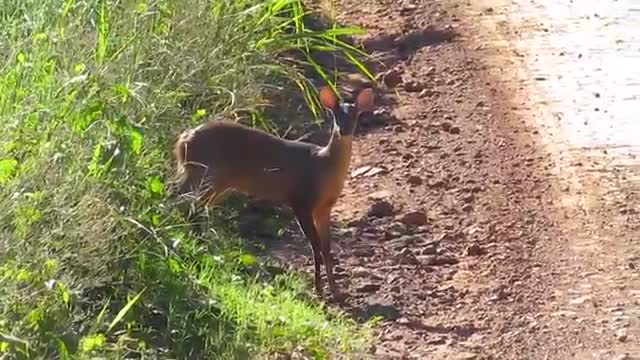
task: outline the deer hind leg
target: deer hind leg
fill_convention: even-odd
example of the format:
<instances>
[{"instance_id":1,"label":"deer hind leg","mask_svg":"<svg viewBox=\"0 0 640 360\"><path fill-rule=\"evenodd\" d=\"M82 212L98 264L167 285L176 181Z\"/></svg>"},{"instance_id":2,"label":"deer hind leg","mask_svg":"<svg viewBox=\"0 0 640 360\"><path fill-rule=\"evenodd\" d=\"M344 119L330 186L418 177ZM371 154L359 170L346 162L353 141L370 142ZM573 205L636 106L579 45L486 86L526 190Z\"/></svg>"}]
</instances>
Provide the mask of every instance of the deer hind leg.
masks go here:
<instances>
[{"instance_id":1,"label":"deer hind leg","mask_svg":"<svg viewBox=\"0 0 640 360\"><path fill-rule=\"evenodd\" d=\"M326 205L315 209L314 214L314 220L315 226L318 232L321 252L324 261L325 269L330 290L335 296L336 292L336 287L333 275L333 259L331 255L330 223L330 215L332 206Z\"/></svg>"},{"instance_id":2,"label":"deer hind leg","mask_svg":"<svg viewBox=\"0 0 640 360\"><path fill-rule=\"evenodd\" d=\"M220 204L224 198L225 193L230 190L229 185L223 181L224 177L220 176L220 174L213 174L213 169L209 168L205 177L203 177L203 183L200 184L200 188L202 188L199 198L201 202L203 202L205 207L208 208Z\"/></svg>"},{"instance_id":3,"label":"deer hind leg","mask_svg":"<svg viewBox=\"0 0 640 360\"><path fill-rule=\"evenodd\" d=\"M314 283L317 294L322 296L321 273L320 265L322 261L321 249L320 249L317 230L314 223L312 212L305 207L298 207L293 209L299 225L306 238L307 238L312 248L314 259Z\"/></svg>"},{"instance_id":4,"label":"deer hind leg","mask_svg":"<svg viewBox=\"0 0 640 360\"><path fill-rule=\"evenodd\" d=\"M224 198L225 193L230 190L228 186L219 182L214 182L210 180L206 183L202 183L196 197L198 206L200 210L196 212L199 213L198 217L202 220L196 223L192 225L197 229L196 233L202 233L209 231L208 224L210 217L210 212L211 208L221 203Z\"/></svg>"},{"instance_id":5,"label":"deer hind leg","mask_svg":"<svg viewBox=\"0 0 640 360\"><path fill-rule=\"evenodd\" d=\"M207 192L203 197L204 201L206 207L210 207L215 206L220 204L224 198L224 194L230 189L226 188L223 188L221 189L212 189Z\"/></svg>"}]
</instances>

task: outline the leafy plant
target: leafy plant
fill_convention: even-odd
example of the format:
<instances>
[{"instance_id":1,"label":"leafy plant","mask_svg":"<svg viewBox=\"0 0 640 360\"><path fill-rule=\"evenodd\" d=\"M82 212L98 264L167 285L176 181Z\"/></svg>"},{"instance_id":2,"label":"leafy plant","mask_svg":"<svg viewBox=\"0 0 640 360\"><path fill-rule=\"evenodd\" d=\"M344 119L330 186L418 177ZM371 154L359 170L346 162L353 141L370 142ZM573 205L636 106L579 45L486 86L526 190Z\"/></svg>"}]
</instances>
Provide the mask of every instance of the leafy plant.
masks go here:
<instances>
[{"instance_id":1,"label":"leafy plant","mask_svg":"<svg viewBox=\"0 0 640 360\"><path fill-rule=\"evenodd\" d=\"M323 50L346 58L366 73L359 51L340 38L362 30L351 28L308 29L305 20L309 15L300 0L8 0L0 6L0 226L0 356L30 359L112 357L230 358L300 350L321 358L336 352L357 354L367 343L367 326L358 325L344 315L309 300L306 285L298 275L271 276L260 259L246 252L231 220L221 216L205 218L207 232L196 236L176 203L166 198L172 161L170 148L178 132L211 116L239 117L242 112L250 115L251 124L277 133L278 125L262 111L275 93L296 87L313 110L317 104L308 68L334 86L335 70L321 67L312 54Z\"/></svg>"}]
</instances>

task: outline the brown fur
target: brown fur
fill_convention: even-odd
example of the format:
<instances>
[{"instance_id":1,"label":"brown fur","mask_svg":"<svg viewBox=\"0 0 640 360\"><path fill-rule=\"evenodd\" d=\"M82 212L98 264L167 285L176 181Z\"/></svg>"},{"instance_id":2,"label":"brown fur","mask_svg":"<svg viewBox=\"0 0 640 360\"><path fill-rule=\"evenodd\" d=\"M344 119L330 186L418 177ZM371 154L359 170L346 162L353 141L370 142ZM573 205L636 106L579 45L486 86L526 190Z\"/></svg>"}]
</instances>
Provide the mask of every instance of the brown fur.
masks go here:
<instances>
[{"instance_id":1,"label":"brown fur","mask_svg":"<svg viewBox=\"0 0 640 360\"><path fill-rule=\"evenodd\" d=\"M329 231L331 210L340 195L349 167L353 135L359 115L363 112L373 110L373 90L365 89L359 93L353 108L347 113L340 107L336 95L328 88L323 88L320 94L320 100L325 107L331 109L341 127L335 123L330 142L323 147L297 141L285 140L255 129L227 121L213 121L182 133L176 143L174 149L178 170L178 194L185 194L196 190L199 198L210 204L218 203L226 191L233 190L278 203L289 205L293 210L303 232L311 244L314 256L316 290L321 293L320 278L320 261L324 262L330 289L335 294L335 285L332 272Z\"/></svg>"}]
</instances>

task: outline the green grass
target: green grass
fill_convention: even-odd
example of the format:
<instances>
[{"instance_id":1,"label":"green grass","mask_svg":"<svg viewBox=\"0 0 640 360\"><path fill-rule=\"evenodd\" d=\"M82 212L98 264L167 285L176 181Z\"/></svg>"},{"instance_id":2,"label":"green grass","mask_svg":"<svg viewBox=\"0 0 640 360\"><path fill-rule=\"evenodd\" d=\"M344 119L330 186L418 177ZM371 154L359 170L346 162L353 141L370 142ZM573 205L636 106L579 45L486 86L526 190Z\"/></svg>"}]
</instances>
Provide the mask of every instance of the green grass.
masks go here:
<instances>
[{"instance_id":1,"label":"green grass","mask_svg":"<svg viewBox=\"0 0 640 360\"><path fill-rule=\"evenodd\" d=\"M300 353L319 358L342 356L355 357L368 346L368 325L361 325L311 299L307 283L297 274L272 275L260 261L245 251L233 222L222 216L207 218L209 231L196 237L174 202L166 199L173 162L170 149L179 131L212 116L235 118L247 113L249 123L276 132L298 120L269 118L264 115L271 95L296 89L291 103L278 105L296 110L303 100L315 110L314 90L301 68L290 64L305 64L329 81L336 74L317 65L306 53L319 50L340 52L359 66L357 50L335 38L358 29L309 30L304 26L302 3L291 0L4 0L0 6L0 358L49 359L94 358L258 358L280 353ZM293 49L301 55L298 62L278 56Z\"/></svg>"}]
</instances>

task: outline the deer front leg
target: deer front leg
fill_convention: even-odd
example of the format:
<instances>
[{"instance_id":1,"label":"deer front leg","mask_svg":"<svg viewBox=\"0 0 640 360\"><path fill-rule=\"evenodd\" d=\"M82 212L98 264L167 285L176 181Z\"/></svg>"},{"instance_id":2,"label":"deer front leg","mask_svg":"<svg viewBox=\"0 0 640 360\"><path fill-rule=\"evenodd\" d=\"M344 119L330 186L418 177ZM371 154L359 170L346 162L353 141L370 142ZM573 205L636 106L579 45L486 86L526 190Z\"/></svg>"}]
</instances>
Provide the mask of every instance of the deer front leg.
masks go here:
<instances>
[{"instance_id":1,"label":"deer front leg","mask_svg":"<svg viewBox=\"0 0 640 360\"><path fill-rule=\"evenodd\" d=\"M333 275L333 260L331 254L330 223L331 206L323 206L314 210L314 220L315 226L318 232L321 253L324 261L325 269L330 290L335 297L336 293L336 287Z\"/></svg>"},{"instance_id":2,"label":"deer front leg","mask_svg":"<svg viewBox=\"0 0 640 360\"><path fill-rule=\"evenodd\" d=\"M295 214L298 221L299 226L311 245L314 258L314 283L317 294L322 296L321 272L320 267L322 260L321 250L319 244L319 239L317 230L314 223L312 214L310 210L304 208L300 209L294 209Z\"/></svg>"}]
</instances>

